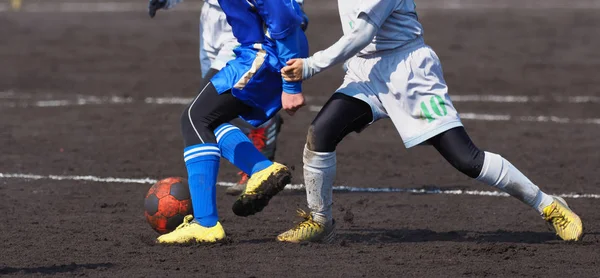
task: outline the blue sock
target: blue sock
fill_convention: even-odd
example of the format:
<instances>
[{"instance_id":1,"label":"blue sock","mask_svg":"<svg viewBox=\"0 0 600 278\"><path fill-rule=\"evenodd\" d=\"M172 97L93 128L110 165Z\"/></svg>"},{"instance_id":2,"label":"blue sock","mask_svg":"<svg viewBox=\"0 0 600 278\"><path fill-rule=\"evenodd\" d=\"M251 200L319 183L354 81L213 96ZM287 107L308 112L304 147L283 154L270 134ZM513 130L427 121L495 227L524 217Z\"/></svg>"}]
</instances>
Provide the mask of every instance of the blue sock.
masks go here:
<instances>
[{"instance_id":1,"label":"blue sock","mask_svg":"<svg viewBox=\"0 0 600 278\"><path fill-rule=\"evenodd\" d=\"M215 129L215 135L217 139L218 145L221 150L221 154L233 164L248 175L251 175L272 165L273 163L268 159L256 148L245 134L238 128L230 124L226 123Z\"/></svg>"},{"instance_id":2,"label":"blue sock","mask_svg":"<svg viewBox=\"0 0 600 278\"><path fill-rule=\"evenodd\" d=\"M220 152L217 144L212 143L206 144L198 144L184 148L184 159L188 174L188 180L191 197L194 216L199 223L205 227L210 227L215 226L218 220L218 216L216 204L216 184L219 167L220 157Z\"/></svg>"}]
</instances>

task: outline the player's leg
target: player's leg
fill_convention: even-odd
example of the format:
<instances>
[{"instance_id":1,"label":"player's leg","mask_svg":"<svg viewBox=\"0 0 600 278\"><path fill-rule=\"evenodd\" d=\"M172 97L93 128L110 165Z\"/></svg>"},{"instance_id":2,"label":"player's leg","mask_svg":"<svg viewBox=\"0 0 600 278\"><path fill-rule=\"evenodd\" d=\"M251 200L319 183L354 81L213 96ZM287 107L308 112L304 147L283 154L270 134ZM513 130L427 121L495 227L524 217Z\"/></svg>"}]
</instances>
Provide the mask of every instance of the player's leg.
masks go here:
<instances>
[{"instance_id":1,"label":"player's leg","mask_svg":"<svg viewBox=\"0 0 600 278\"><path fill-rule=\"evenodd\" d=\"M564 200L546 194L505 158L495 153L481 151L471 140L462 126L444 132L428 140L440 153L444 158L458 170L467 175L507 193L534 209L555 227L557 233L563 240L579 240L583 234L583 229L580 218L569 209Z\"/></svg>"},{"instance_id":2,"label":"player's leg","mask_svg":"<svg viewBox=\"0 0 600 278\"><path fill-rule=\"evenodd\" d=\"M481 151L473 144L465 131L448 94L448 89L443 78L441 63L433 50L425 45L396 56L381 60L375 68L378 74L374 79L389 80L388 93L378 95L407 147L411 147L426 142L432 143L448 161L459 170L471 177L498 188L536 209L544 218L552 223L561 237L567 240L575 240L581 236L582 227L579 219L566 205L562 199L550 197L543 192L507 160L496 154Z\"/></svg>"},{"instance_id":3,"label":"player's leg","mask_svg":"<svg viewBox=\"0 0 600 278\"><path fill-rule=\"evenodd\" d=\"M234 203L232 207L233 212L239 216L249 216L261 211L267 206L271 198L283 190L285 186L291 182L291 171L285 166L279 163L272 162L261 153L252 143L252 141L238 128L228 123L221 125L215 129L215 134L223 156L245 173L250 175L245 187ZM269 97L280 98L281 87L272 87ZM221 70L212 80L223 78L229 73L222 70L232 70L234 66ZM237 115L247 115L257 113L264 116L265 111L256 111L257 108L251 108L251 110ZM260 88L254 90L262 90L269 85L259 85L250 83L250 88ZM258 124L263 123L269 119L260 118L255 120L249 119L249 121ZM242 67L241 72L248 72L249 69L243 69L244 65L238 63L234 65ZM272 79L279 81L281 76L272 76ZM265 72L258 72L257 75L261 75ZM271 79L267 84L273 84ZM265 80L259 78L255 80ZM265 68L264 71L269 70Z\"/></svg>"},{"instance_id":4,"label":"player's leg","mask_svg":"<svg viewBox=\"0 0 600 278\"><path fill-rule=\"evenodd\" d=\"M249 216L261 211L267 206L271 198L283 190L285 186L291 182L291 172L287 167L279 163L273 162L257 149L254 143L237 126L227 123L219 126L215 131L216 137L223 156L236 166L243 172L250 176L245 187L234 203L232 207L233 212L239 216Z\"/></svg>"},{"instance_id":5,"label":"player's leg","mask_svg":"<svg viewBox=\"0 0 600 278\"><path fill-rule=\"evenodd\" d=\"M200 29L201 33L200 56L202 71L205 78L209 79L221 69L225 66L227 62L235 58L234 50L239 44L233 34L230 26L226 20L226 16L219 6L205 3L202 8ZM282 121L279 115L277 115L260 126L257 129L238 117L230 122L238 127L248 136L258 150L259 149L269 160L274 160L276 145L276 139L280 130ZM239 171L240 179L234 186L227 188L226 193L230 195L239 195L246 188L246 184L249 178L248 172Z\"/></svg>"},{"instance_id":6,"label":"player's leg","mask_svg":"<svg viewBox=\"0 0 600 278\"><path fill-rule=\"evenodd\" d=\"M282 120L279 114L278 114L257 128L254 127L243 120L238 118L231 121L230 123L241 129L253 143L255 147L263 153L269 160L274 161L277 142L277 138L280 132ZM242 171L238 173L240 176L240 180L233 186L227 188L226 193L230 195L239 195L246 188L246 184L249 178L248 174Z\"/></svg>"},{"instance_id":7,"label":"player's leg","mask_svg":"<svg viewBox=\"0 0 600 278\"><path fill-rule=\"evenodd\" d=\"M238 171L239 180L232 186L227 188L225 191L226 194L236 196L243 192L246 187L246 184L250 176L246 173L242 171ZM254 127L240 118L230 121L231 124L238 127L244 134L248 135ZM256 142L250 138L256 147L261 151L260 145L256 144Z\"/></svg>"},{"instance_id":8,"label":"player's leg","mask_svg":"<svg viewBox=\"0 0 600 278\"><path fill-rule=\"evenodd\" d=\"M275 160L276 143L279 132L280 132L282 120L279 113L272 118L267 121L259 127L254 127L241 119L236 119L230 122L234 125L240 128L251 140L254 144L265 156L271 160Z\"/></svg>"},{"instance_id":9,"label":"player's leg","mask_svg":"<svg viewBox=\"0 0 600 278\"><path fill-rule=\"evenodd\" d=\"M276 115L257 128L240 119L235 119L230 123L241 129L251 141L257 149L261 151L266 157L273 161L275 157L276 143L277 143L276 139L281 127L281 119L279 115ZM233 50L238 44L236 40L231 33L231 30L222 32L221 36L222 46L217 56L212 65L213 68L221 68L231 59L235 56ZM240 170L240 180L233 186L227 189L226 193L230 195L238 195L243 192L249 179L249 174ZM223 22L229 28L226 21ZM222 27L225 31L225 26Z\"/></svg>"},{"instance_id":10,"label":"player's leg","mask_svg":"<svg viewBox=\"0 0 600 278\"><path fill-rule=\"evenodd\" d=\"M218 215L216 205L216 186L220 157L225 155L218 143L214 130L219 126L251 108L240 101L229 93L218 94L211 82L206 82L202 87L198 95L184 111L181 118L181 127L185 145L184 158L188 174L188 180L194 213L194 221L186 222L176 230L158 238L158 243L183 243L191 241L205 241L210 242L222 239L226 236L218 220ZM254 148L255 154L249 150L248 159L263 155ZM256 163L265 162L259 159Z\"/></svg>"},{"instance_id":11,"label":"player's leg","mask_svg":"<svg viewBox=\"0 0 600 278\"><path fill-rule=\"evenodd\" d=\"M281 164L272 162L261 153L243 133L240 129L228 123L233 119L248 112L253 109L248 106L228 92L218 94L211 82L206 87L190 105L182 117L182 129L186 143L187 156L194 154L189 149L202 149L208 147L212 148L217 147L221 155L241 170L250 175L248 188L238 199L234 205L234 212L239 215L246 216L258 212L268 204L269 199L282 189L290 180L289 170Z\"/></svg>"},{"instance_id":12,"label":"player's leg","mask_svg":"<svg viewBox=\"0 0 600 278\"><path fill-rule=\"evenodd\" d=\"M306 188L308 205L311 210L310 214L300 212L305 220L290 230L279 235L277 239L281 241L291 242L314 241L320 241L327 242L333 239L335 225L332 215L332 190L336 174L336 147L348 133L355 131L360 131L373 121L373 113L370 105L359 99L340 93L336 93L331 97L318 114L309 128L303 157L304 167L304 180Z\"/></svg>"},{"instance_id":13,"label":"player's leg","mask_svg":"<svg viewBox=\"0 0 600 278\"><path fill-rule=\"evenodd\" d=\"M451 165L461 172L470 177L481 181L489 185L496 187L535 209L541 214L544 207L548 206L552 202L552 198L543 192L507 160L496 154L482 151L473 143L463 127L457 127L444 132L433 137L429 141Z\"/></svg>"},{"instance_id":14,"label":"player's leg","mask_svg":"<svg viewBox=\"0 0 600 278\"><path fill-rule=\"evenodd\" d=\"M474 145L461 124L456 110L452 104L443 76L441 64L435 52L430 47L422 47L409 53L402 62L406 66L398 67L402 71L396 70L392 76L394 87L408 88L401 94L400 103L386 95L380 96L385 102L386 109L404 140L406 146L410 147L427 141L435 146L438 151L457 169L471 177L498 188L537 210L547 220L552 222L557 232L564 240L576 240L581 236L582 228L581 221L566 205L563 200L549 196L543 192L515 167L505 159L494 153L481 151Z\"/></svg>"},{"instance_id":15,"label":"player's leg","mask_svg":"<svg viewBox=\"0 0 600 278\"><path fill-rule=\"evenodd\" d=\"M272 162L257 150L256 147L251 147L250 139L244 135L239 128L235 128L229 124L224 124L215 128L215 132L220 134L217 135L219 145L222 155L246 174L250 176L245 184L242 184L240 190L235 190L235 194L240 194L236 200L232 208L235 214L241 216L246 216L254 214L261 211L264 207L268 205L269 200L284 188L291 180L291 173L288 168L281 164ZM219 72L218 68L225 65L225 62L231 59L233 54L233 44L236 43L231 41L231 32L224 32L219 35L218 45L220 45L220 50L210 69L207 73L204 80L208 82L215 74ZM232 120L237 119L241 113L230 119ZM247 167L255 164L259 165L259 167ZM222 28L229 27L228 26L221 26ZM270 120L267 120L267 126Z\"/></svg>"}]
</instances>

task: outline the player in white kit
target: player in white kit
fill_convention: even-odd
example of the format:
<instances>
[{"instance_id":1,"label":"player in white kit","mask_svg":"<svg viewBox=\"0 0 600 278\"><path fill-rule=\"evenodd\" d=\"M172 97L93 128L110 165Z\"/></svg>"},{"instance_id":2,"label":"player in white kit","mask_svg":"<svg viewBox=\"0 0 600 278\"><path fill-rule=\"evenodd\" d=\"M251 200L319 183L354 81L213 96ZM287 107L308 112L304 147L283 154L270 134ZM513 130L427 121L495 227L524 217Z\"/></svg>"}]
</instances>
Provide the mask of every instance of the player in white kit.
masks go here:
<instances>
[{"instance_id":1,"label":"player in white kit","mask_svg":"<svg viewBox=\"0 0 600 278\"><path fill-rule=\"evenodd\" d=\"M199 49L199 54L202 77L209 80L217 73L231 60L236 57L233 51L239 44L233 34L231 27L226 20L226 16L219 5L218 0L204 0L200 15L199 36L200 40ZM281 127L282 121L281 116L277 115L256 129L251 125L241 119L237 119L230 122L242 130L259 150L270 160L274 160L276 148L276 144L277 136ZM158 9L171 9L184 0L151 0L149 5L151 16ZM232 195L238 195L244 190L246 183L249 177L245 172L239 172L241 177L239 182L226 190L226 193ZM305 15L304 20L303 29L307 29L308 19ZM304 0L296 0L297 4L303 5Z\"/></svg>"},{"instance_id":2,"label":"player in white kit","mask_svg":"<svg viewBox=\"0 0 600 278\"><path fill-rule=\"evenodd\" d=\"M542 191L514 166L500 155L478 149L468 136L452 103L443 76L441 64L435 52L424 43L422 26L418 21L414 0L337 0L344 34L336 43L306 59L292 59L282 70L282 75L288 82L306 79L338 63L345 61L346 74L343 83L323 107L310 126L304 151L304 177L310 213L300 212L305 219L290 230L279 235L277 240L288 242L318 241L325 242L331 241L335 233L335 222L332 215L332 189L336 172L336 145L348 134L353 131L359 132L381 118L390 118L401 136L407 148L422 144L432 144L447 161L460 171L469 176L503 191L535 209L554 229L563 240L580 240L583 234L583 226L581 220L560 197L547 195ZM283 109L293 112L302 106L304 101L302 95L296 95L295 99L283 99Z\"/></svg>"}]
</instances>

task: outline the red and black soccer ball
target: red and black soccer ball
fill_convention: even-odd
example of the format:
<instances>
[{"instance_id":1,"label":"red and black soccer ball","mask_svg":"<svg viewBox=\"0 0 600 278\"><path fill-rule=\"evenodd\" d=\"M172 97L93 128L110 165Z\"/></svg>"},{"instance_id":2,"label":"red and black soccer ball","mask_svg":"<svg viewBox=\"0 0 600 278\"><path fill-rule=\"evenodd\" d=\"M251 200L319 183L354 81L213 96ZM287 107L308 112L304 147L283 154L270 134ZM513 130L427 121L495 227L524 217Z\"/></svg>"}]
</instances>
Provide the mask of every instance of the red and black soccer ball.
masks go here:
<instances>
[{"instance_id":1,"label":"red and black soccer ball","mask_svg":"<svg viewBox=\"0 0 600 278\"><path fill-rule=\"evenodd\" d=\"M171 177L159 181L150 188L145 197L145 217L152 228L156 231L161 234L167 233L173 231L176 227L182 223L185 216L192 213L192 206L188 184L184 178L176 177Z\"/></svg>"}]
</instances>

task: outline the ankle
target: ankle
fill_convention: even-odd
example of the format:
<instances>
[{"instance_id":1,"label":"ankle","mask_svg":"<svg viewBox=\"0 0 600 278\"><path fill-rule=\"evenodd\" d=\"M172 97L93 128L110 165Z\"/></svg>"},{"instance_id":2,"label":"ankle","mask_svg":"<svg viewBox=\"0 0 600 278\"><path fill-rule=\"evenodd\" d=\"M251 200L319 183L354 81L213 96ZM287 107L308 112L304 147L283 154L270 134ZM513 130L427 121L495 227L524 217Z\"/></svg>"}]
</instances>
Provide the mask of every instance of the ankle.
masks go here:
<instances>
[{"instance_id":1,"label":"ankle","mask_svg":"<svg viewBox=\"0 0 600 278\"><path fill-rule=\"evenodd\" d=\"M538 213L543 214L543 209L550 205L551 205L554 200L551 195L546 194L540 190L538 193L532 206Z\"/></svg>"},{"instance_id":2,"label":"ankle","mask_svg":"<svg viewBox=\"0 0 600 278\"><path fill-rule=\"evenodd\" d=\"M333 219L331 213L324 213L312 212L311 214L314 221L322 225L329 225L332 223Z\"/></svg>"}]
</instances>

